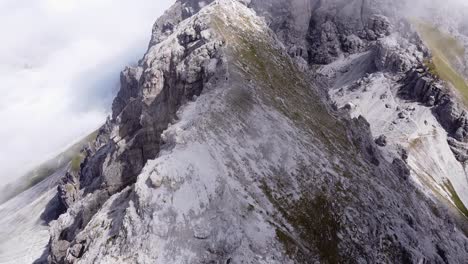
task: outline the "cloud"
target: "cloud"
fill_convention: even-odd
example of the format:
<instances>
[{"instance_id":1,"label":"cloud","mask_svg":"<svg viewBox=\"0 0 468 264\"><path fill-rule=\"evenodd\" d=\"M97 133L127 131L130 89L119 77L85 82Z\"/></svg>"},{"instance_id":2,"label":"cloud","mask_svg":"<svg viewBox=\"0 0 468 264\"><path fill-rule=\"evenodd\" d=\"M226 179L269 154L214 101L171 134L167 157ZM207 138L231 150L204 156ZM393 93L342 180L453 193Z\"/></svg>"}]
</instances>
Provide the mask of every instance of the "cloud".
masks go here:
<instances>
[{"instance_id":1,"label":"cloud","mask_svg":"<svg viewBox=\"0 0 468 264\"><path fill-rule=\"evenodd\" d=\"M464 0L405 0L405 6L401 12L406 15L412 17L417 17L424 18L435 23L450 24L456 23L460 23L464 22L467 12L468 5L468 1ZM442 19L444 21L438 21L438 19Z\"/></svg>"},{"instance_id":2,"label":"cloud","mask_svg":"<svg viewBox=\"0 0 468 264\"><path fill-rule=\"evenodd\" d=\"M118 88L119 71L126 65L136 63L146 50L150 35L152 25L158 16L172 4L172 0L13 0L1 0L0 5L0 30L2 37L0 48L0 135L1 142L0 155L0 185L6 184L41 162L50 158L72 143L101 125L109 112L111 101Z\"/></svg>"}]
</instances>

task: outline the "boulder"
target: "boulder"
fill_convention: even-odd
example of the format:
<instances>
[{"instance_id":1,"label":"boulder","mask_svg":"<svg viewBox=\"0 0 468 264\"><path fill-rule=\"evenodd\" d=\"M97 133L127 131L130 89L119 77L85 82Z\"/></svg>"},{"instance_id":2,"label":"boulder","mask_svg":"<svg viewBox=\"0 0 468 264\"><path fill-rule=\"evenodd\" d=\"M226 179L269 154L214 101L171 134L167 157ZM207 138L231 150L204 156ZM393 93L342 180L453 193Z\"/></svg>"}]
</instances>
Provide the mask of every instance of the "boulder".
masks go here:
<instances>
[{"instance_id":1,"label":"boulder","mask_svg":"<svg viewBox=\"0 0 468 264\"><path fill-rule=\"evenodd\" d=\"M378 137L375 141L376 144L381 147L385 147L387 144L387 137L384 135L382 135Z\"/></svg>"}]
</instances>

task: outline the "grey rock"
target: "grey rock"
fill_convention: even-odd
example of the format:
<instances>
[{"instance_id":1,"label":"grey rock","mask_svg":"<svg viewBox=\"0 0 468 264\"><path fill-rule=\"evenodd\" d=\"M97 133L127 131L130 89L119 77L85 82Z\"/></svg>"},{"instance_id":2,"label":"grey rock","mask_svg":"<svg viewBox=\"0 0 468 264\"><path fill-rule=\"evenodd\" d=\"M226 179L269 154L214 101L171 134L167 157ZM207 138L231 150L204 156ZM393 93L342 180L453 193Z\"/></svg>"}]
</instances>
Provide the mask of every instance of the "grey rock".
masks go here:
<instances>
[{"instance_id":1,"label":"grey rock","mask_svg":"<svg viewBox=\"0 0 468 264\"><path fill-rule=\"evenodd\" d=\"M391 31L391 24L389 20L386 16L380 15L374 15L369 18L369 19L365 33L368 35L365 37L369 40L376 40L384 37L390 35Z\"/></svg>"},{"instance_id":2,"label":"grey rock","mask_svg":"<svg viewBox=\"0 0 468 264\"><path fill-rule=\"evenodd\" d=\"M425 69L420 68L418 69L414 69L408 72L402 80L403 85L399 92L399 95L404 98L415 100L423 103L427 105L434 105L441 104L445 102L447 97L447 91L434 77L430 75L426 72L421 73L420 71Z\"/></svg>"},{"instance_id":3,"label":"grey rock","mask_svg":"<svg viewBox=\"0 0 468 264\"><path fill-rule=\"evenodd\" d=\"M69 249L68 253L71 255L76 258L80 258L82 255L84 249L83 245L78 243L71 247Z\"/></svg>"},{"instance_id":4,"label":"grey rock","mask_svg":"<svg viewBox=\"0 0 468 264\"><path fill-rule=\"evenodd\" d=\"M385 147L387 144L387 139L385 135L382 135L378 137L375 141L375 142L378 146Z\"/></svg>"},{"instance_id":5,"label":"grey rock","mask_svg":"<svg viewBox=\"0 0 468 264\"><path fill-rule=\"evenodd\" d=\"M420 53L416 52L417 48L415 45L402 41L399 37L395 36L385 38L381 39L380 38L372 48L374 54L374 62L376 66L379 71L388 71L396 73L403 73L409 70L423 58L420 58ZM415 52L408 54L408 50L412 49L416 51Z\"/></svg>"},{"instance_id":6,"label":"grey rock","mask_svg":"<svg viewBox=\"0 0 468 264\"><path fill-rule=\"evenodd\" d=\"M64 241L72 241L91 219L109 197L135 182L147 160L155 158L160 149L161 135L174 118L179 107L201 93L205 82L213 75L219 61L216 57L220 42L213 41L206 30L208 26L205 21L196 20L192 26L176 34L177 42L164 46L157 46L156 42L163 41L168 32L154 32L153 49L160 49L147 52L146 57L138 67L124 69L121 75L121 88L113 104L113 115L101 132L105 140L95 142L95 148L89 150L78 171L69 171L58 188L62 203L71 210L66 214L75 219L73 223L62 225L57 222L51 228L51 246L54 260L64 259L66 251L61 250ZM186 8L188 3L178 3L162 18L164 19L178 8ZM196 13L196 8L191 3L189 13ZM158 31L161 23L157 22L154 30ZM179 12L184 16L188 16L185 10ZM86 194L86 199L80 199Z\"/></svg>"},{"instance_id":7,"label":"grey rock","mask_svg":"<svg viewBox=\"0 0 468 264\"><path fill-rule=\"evenodd\" d=\"M457 140L453 138L448 138L448 143L455 156L458 161L463 163L467 161L468 161L468 143L464 143Z\"/></svg>"},{"instance_id":8,"label":"grey rock","mask_svg":"<svg viewBox=\"0 0 468 264\"><path fill-rule=\"evenodd\" d=\"M394 159L393 164L397 172L397 175L403 179L406 180L410 177L410 171L407 165L403 160L399 159Z\"/></svg>"},{"instance_id":9,"label":"grey rock","mask_svg":"<svg viewBox=\"0 0 468 264\"><path fill-rule=\"evenodd\" d=\"M429 98L427 102L427 106L431 107L435 105L436 101L436 99L434 95L430 95L432 96L429 96Z\"/></svg>"},{"instance_id":10,"label":"grey rock","mask_svg":"<svg viewBox=\"0 0 468 264\"><path fill-rule=\"evenodd\" d=\"M353 54L363 50L365 47L365 45L362 39L361 39L357 36L353 34L352 35L346 36L342 43L342 48L344 52Z\"/></svg>"},{"instance_id":11,"label":"grey rock","mask_svg":"<svg viewBox=\"0 0 468 264\"><path fill-rule=\"evenodd\" d=\"M433 107L433 111L439 122L449 134L459 141L466 141L468 134L468 122L466 113L463 109L462 104L458 103L455 98L451 95L449 90L443 86L432 76L426 72L423 68L419 68L408 73L402 81L403 85L398 94L404 98L415 100L425 104L428 106Z\"/></svg>"},{"instance_id":12,"label":"grey rock","mask_svg":"<svg viewBox=\"0 0 468 264\"><path fill-rule=\"evenodd\" d=\"M355 108L356 106L352 103L348 102L350 103L344 104L346 105L342 108L349 111Z\"/></svg>"},{"instance_id":13,"label":"grey rock","mask_svg":"<svg viewBox=\"0 0 468 264\"><path fill-rule=\"evenodd\" d=\"M51 224L50 261L54 263L75 262L86 263L114 261L119 258L132 263L230 263L255 262L282 263L308 262L313 263L358 260L371 263L382 261L401 263L424 259L433 262L439 261L438 250L453 263L464 261L466 238L431 210L432 201L419 195L409 179L408 152L401 150L401 158L389 163L375 143L385 143L384 137L374 143L369 123L361 116L352 120L344 110L333 111L328 98L318 85L312 85L305 71L298 70L288 55L308 59L308 63L328 63L344 53L359 52L392 33L392 17L379 11L389 7L379 1L315 1L304 21L291 18L300 1L253 1L219 1L207 6L198 1L178 1L155 24L149 48L137 67L125 69L121 77L121 89L114 104L112 117L101 130L97 140L88 149L78 172L69 172L60 188L60 197L69 210ZM416 71L407 75L402 93L419 98L434 94L436 108L448 102L434 92L437 88ZM379 54L381 70L402 72L407 66L396 51L385 49ZM465 137L466 117L458 114L451 125ZM269 27L245 5L264 15ZM230 23L215 23L219 17ZM291 246L296 254L286 254ZM350 2L349 9L338 8ZM248 210L253 203L258 210ZM451 246L441 249L441 242ZM322 253L332 251L333 257ZM271 19L279 14L277 21Z\"/></svg>"},{"instance_id":14,"label":"grey rock","mask_svg":"<svg viewBox=\"0 0 468 264\"><path fill-rule=\"evenodd\" d=\"M60 183L57 187L59 198L62 204L67 208L69 208L74 202L78 200L79 196L78 189L79 191L79 181L76 172L70 172L70 171L65 174L65 177L62 178Z\"/></svg>"},{"instance_id":15,"label":"grey rock","mask_svg":"<svg viewBox=\"0 0 468 264\"><path fill-rule=\"evenodd\" d=\"M397 149L398 155L400 156L401 160L404 160L402 161L407 162L409 156L408 155L408 150L401 146L398 146Z\"/></svg>"},{"instance_id":16,"label":"grey rock","mask_svg":"<svg viewBox=\"0 0 468 264\"><path fill-rule=\"evenodd\" d=\"M182 21L192 16L198 12L202 7L214 1L212 0L206 0L202 1L196 0L180 0L175 2L175 4L168 9L161 18L157 19L153 26L152 35L149 45L150 47L155 45L159 43L165 39L173 33L177 25Z\"/></svg>"},{"instance_id":17,"label":"grey rock","mask_svg":"<svg viewBox=\"0 0 468 264\"><path fill-rule=\"evenodd\" d=\"M316 26L316 31L311 34L310 39L310 43L312 43L310 60L314 63L321 64L326 64L330 63L341 54L341 44L339 40L339 33L338 29L336 25L333 21L329 20L325 20Z\"/></svg>"},{"instance_id":18,"label":"grey rock","mask_svg":"<svg viewBox=\"0 0 468 264\"><path fill-rule=\"evenodd\" d=\"M444 102L438 105L433 110L435 114L442 126L446 129L449 134L453 134L462 127L464 127L465 122L466 118L464 117L463 112L461 105L453 100L449 99ZM459 138L460 141L464 138Z\"/></svg>"},{"instance_id":19,"label":"grey rock","mask_svg":"<svg viewBox=\"0 0 468 264\"><path fill-rule=\"evenodd\" d=\"M123 110L126 105L127 105L131 98L137 98L138 94L138 87L142 72L142 69L138 67L134 68L128 67L121 73L120 79L120 83L121 87L116 97L113 102L112 110L113 114L113 118L116 118Z\"/></svg>"},{"instance_id":20,"label":"grey rock","mask_svg":"<svg viewBox=\"0 0 468 264\"><path fill-rule=\"evenodd\" d=\"M66 254L70 244L70 242L64 240L60 240L55 243L54 247L51 247L50 250L48 260L49 263L64 263Z\"/></svg>"}]
</instances>

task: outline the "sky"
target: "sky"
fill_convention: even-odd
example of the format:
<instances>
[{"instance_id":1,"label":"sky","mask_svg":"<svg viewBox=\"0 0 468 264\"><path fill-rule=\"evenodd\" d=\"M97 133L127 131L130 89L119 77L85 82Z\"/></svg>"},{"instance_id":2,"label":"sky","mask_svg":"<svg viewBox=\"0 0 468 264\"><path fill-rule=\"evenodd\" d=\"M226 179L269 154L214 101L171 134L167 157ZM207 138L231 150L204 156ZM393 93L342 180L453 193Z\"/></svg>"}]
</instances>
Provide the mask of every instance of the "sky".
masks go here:
<instances>
[{"instance_id":1,"label":"sky","mask_svg":"<svg viewBox=\"0 0 468 264\"><path fill-rule=\"evenodd\" d=\"M119 73L127 65L136 64L146 51L153 23L175 0L0 0L0 121L0 186L12 181L35 166L59 153L71 144L98 128L105 120L110 111L112 100L119 88Z\"/></svg>"}]
</instances>

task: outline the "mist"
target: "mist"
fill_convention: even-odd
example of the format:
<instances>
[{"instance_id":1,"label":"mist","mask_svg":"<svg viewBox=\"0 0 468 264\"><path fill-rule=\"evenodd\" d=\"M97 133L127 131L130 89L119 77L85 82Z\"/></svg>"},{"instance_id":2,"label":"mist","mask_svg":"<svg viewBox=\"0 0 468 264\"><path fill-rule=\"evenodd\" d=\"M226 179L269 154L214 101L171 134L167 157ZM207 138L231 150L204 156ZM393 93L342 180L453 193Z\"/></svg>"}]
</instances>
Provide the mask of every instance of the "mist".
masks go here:
<instances>
[{"instance_id":1,"label":"mist","mask_svg":"<svg viewBox=\"0 0 468 264\"><path fill-rule=\"evenodd\" d=\"M7 184L44 161L54 156L71 144L84 137L100 126L109 114L111 102L119 87L119 72L127 65L136 63L146 50L150 35L152 23L176 0L3 0L0 3L0 30L2 37L0 48L0 118L3 122L0 126L0 136L2 143L0 154L0 186ZM468 3L464 0L406 0L407 6L400 11L409 16L430 19L435 23L443 20L445 24L451 25L468 30L465 20Z\"/></svg>"},{"instance_id":2,"label":"mist","mask_svg":"<svg viewBox=\"0 0 468 264\"><path fill-rule=\"evenodd\" d=\"M119 72L127 65L136 63L146 50L154 21L172 4L173 0L13 0L1 0L0 5L0 30L2 37L0 48L0 121L0 136L2 143L0 154L0 186L7 184L42 162L54 156L73 143L102 125L109 113L112 100L118 89Z\"/></svg>"},{"instance_id":3,"label":"mist","mask_svg":"<svg viewBox=\"0 0 468 264\"><path fill-rule=\"evenodd\" d=\"M450 27L457 27L466 24L466 16L468 13L468 1L464 0L405 0L405 4L400 12L411 18L422 18L434 24L445 28Z\"/></svg>"}]
</instances>

